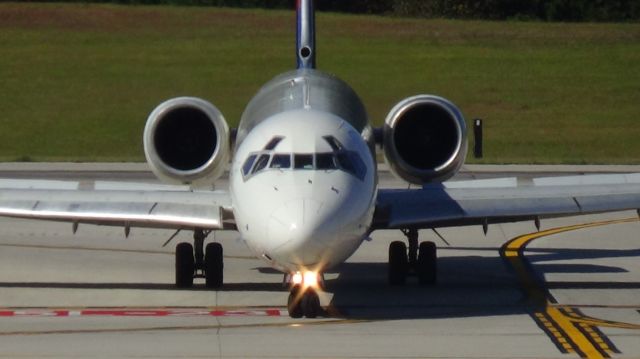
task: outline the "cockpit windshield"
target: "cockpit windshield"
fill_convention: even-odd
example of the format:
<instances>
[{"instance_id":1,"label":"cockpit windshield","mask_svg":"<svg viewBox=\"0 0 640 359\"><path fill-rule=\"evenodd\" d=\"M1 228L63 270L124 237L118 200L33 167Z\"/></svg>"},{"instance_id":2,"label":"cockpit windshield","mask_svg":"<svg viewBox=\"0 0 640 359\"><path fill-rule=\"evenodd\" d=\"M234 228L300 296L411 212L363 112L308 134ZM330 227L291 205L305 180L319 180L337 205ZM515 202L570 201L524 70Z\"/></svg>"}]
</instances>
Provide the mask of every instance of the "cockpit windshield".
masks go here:
<instances>
[{"instance_id":1,"label":"cockpit windshield","mask_svg":"<svg viewBox=\"0 0 640 359\"><path fill-rule=\"evenodd\" d=\"M314 157L313 154L294 154L294 169L301 169L310 170L314 169L314 166L313 161Z\"/></svg>"},{"instance_id":2,"label":"cockpit windshield","mask_svg":"<svg viewBox=\"0 0 640 359\"><path fill-rule=\"evenodd\" d=\"M242 173L245 181L251 177L263 171L270 170L304 170L329 171L340 170L351 174L360 180L364 180L367 168L357 152L346 150L338 140L332 136L325 136L324 138L329 144L333 152L307 153L280 153L275 151L275 148L284 137L275 137L269 141L262 151L255 152L250 154L245 161L242 167Z\"/></svg>"},{"instance_id":3,"label":"cockpit windshield","mask_svg":"<svg viewBox=\"0 0 640 359\"><path fill-rule=\"evenodd\" d=\"M291 166L291 154L281 154L277 153L275 154L274 154L271 161L270 168L275 169L289 169Z\"/></svg>"}]
</instances>

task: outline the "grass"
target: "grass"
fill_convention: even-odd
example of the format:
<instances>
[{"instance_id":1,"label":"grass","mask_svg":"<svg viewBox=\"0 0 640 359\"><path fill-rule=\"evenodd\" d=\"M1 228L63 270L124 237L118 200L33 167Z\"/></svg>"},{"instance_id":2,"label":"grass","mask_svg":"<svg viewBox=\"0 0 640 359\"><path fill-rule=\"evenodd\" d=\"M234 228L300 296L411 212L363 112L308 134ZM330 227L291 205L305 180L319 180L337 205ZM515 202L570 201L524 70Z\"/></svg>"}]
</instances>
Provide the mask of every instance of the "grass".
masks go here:
<instances>
[{"instance_id":1,"label":"grass","mask_svg":"<svg viewBox=\"0 0 640 359\"><path fill-rule=\"evenodd\" d=\"M191 94L210 100L222 110L231 126L236 125L247 102L265 81L294 66L294 14L288 11L100 5L0 3L0 160L65 161L143 161L142 130L149 112L165 98ZM485 159L473 163L640 163L640 24L563 24L399 19L369 16L356 16L320 13L318 17L318 68L342 77L360 94L375 125L380 125L391 107L402 98L419 93L434 93L451 99L462 109L469 120L478 116L485 119Z\"/></svg>"}]
</instances>

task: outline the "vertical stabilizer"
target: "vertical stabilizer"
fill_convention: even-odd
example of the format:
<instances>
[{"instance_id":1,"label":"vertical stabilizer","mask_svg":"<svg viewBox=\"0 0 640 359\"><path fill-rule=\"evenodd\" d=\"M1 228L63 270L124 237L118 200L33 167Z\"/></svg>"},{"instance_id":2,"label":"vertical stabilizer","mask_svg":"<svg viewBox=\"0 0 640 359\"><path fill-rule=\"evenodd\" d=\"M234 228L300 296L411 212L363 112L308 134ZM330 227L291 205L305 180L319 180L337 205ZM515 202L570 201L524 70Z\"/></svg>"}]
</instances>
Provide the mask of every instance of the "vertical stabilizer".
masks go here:
<instances>
[{"instance_id":1,"label":"vertical stabilizer","mask_svg":"<svg viewBox=\"0 0 640 359\"><path fill-rule=\"evenodd\" d=\"M297 42L296 46L297 66L298 69L315 69L316 65L315 61L316 57L315 40L315 12L313 0L296 0L297 12Z\"/></svg>"}]
</instances>

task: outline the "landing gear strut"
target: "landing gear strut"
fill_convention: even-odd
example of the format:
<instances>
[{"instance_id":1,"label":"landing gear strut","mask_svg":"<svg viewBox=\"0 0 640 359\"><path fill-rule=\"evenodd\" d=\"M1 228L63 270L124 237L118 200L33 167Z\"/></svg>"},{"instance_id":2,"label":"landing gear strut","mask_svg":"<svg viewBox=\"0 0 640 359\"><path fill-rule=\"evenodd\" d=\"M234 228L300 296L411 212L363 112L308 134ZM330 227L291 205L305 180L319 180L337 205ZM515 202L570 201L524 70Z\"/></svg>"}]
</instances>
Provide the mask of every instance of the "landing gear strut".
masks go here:
<instances>
[{"instance_id":1,"label":"landing gear strut","mask_svg":"<svg viewBox=\"0 0 640 359\"><path fill-rule=\"evenodd\" d=\"M176 248L175 259L175 282L177 287L182 288L188 288L193 287L193 278L205 278L206 287L211 288L218 288L222 286L223 282L223 250L221 244L214 242L207 244L206 251L204 247L204 241L209 233L199 229L194 231L194 246L186 242L179 243Z\"/></svg>"},{"instance_id":2,"label":"landing gear strut","mask_svg":"<svg viewBox=\"0 0 640 359\"><path fill-rule=\"evenodd\" d=\"M405 229L401 231L407 238L409 244L408 249L404 242L396 241L392 242L389 247L388 280L390 285L402 285L406 283L406 278L409 274L413 274L417 275L420 285L434 285L437 280L437 253L435 243L428 241L423 242L418 245L418 229Z\"/></svg>"}]
</instances>

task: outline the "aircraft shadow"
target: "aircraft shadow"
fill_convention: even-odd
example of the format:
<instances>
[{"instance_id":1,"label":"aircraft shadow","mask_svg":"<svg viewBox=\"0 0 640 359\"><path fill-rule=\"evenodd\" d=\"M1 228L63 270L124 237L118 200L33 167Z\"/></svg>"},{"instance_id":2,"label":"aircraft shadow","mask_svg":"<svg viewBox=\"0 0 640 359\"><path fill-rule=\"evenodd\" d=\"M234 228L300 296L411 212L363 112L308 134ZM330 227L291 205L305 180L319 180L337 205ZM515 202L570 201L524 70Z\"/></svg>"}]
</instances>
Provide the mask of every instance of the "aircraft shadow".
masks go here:
<instances>
[{"instance_id":1,"label":"aircraft shadow","mask_svg":"<svg viewBox=\"0 0 640 359\"><path fill-rule=\"evenodd\" d=\"M635 257L640 257L640 249L635 249L631 250L625 249L593 249L571 248L556 249L552 248L535 248L531 249L527 248L525 252L526 257L535 262L574 259L601 259L612 258Z\"/></svg>"},{"instance_id":2,"label":"aircraft shadow","mask_svg":"<svg viewBox=\"0 0 640 359\"><path fill-rule=\"evenodd\" d=\"M334 294L330 305L339 316L354 319L376 320L422 318L491 316L521 314L530 314L540 309L540 304L530 300L515 273L510 270L501 257L473 256L439 257L438 284L434 286L420 286L415 277L409 277L405 286L389 286L386 280L387 263L346 263L332 270L339 274L337 278L326 282L326 291ZM570 282L556 281L548 283L541 281L545 274L552 273L611 274L628 272L625 268L592 264L548 263L552 261L588 260L607 258L630 257L640 255L640 250L543 249L526 250L527 257L536 272L532 274L545 289L601 289L605 290L628 289L640 289L640 282L606 282L600 281Z\"/></svg>"},{"instance_id":3,"label":"aircraft shadow","mask_svg":"<svg viewBox=\"0 0 640 359\"><path fill-rule=\"evenodd\" d=\"M444 257L439 259L439 280L436 286L422 286L418 284L417 278L410 276L404 286L390 286L387 282L387 263L346 263L335 269L340 273L337 279L326 281L326 291L334 294L330 305L341 316L353 319L395 319L487 316L527 313L528 309L515 276L505 270L502 259L498 257L471 257Z\"/></svg>"}]
</instances>

